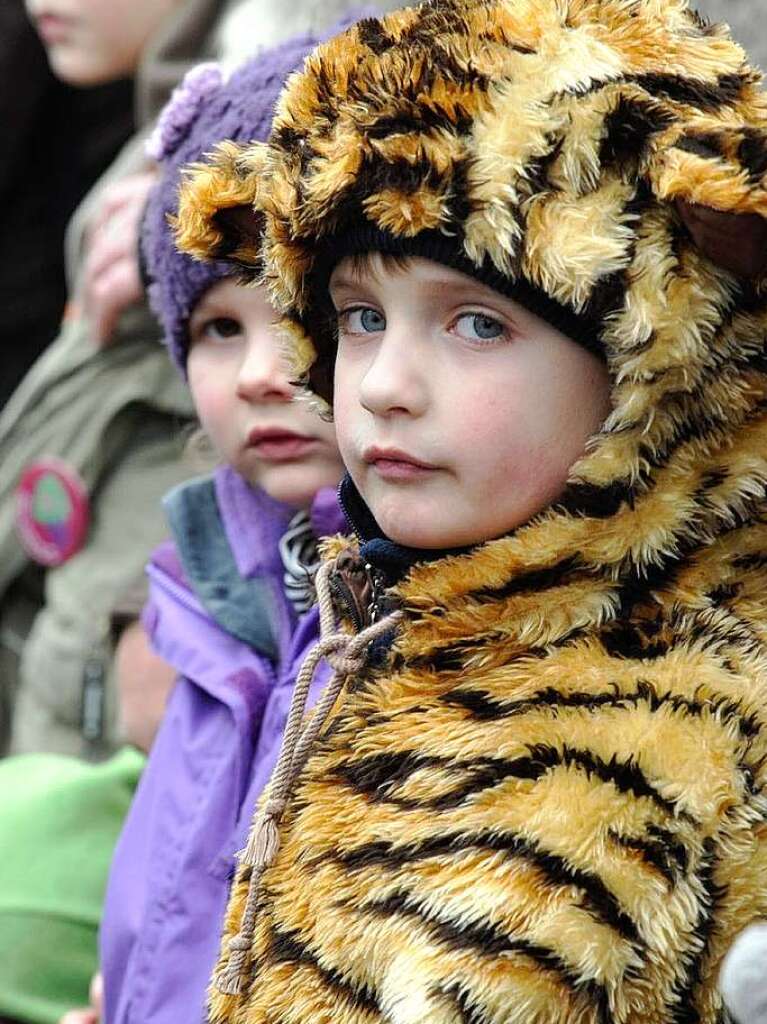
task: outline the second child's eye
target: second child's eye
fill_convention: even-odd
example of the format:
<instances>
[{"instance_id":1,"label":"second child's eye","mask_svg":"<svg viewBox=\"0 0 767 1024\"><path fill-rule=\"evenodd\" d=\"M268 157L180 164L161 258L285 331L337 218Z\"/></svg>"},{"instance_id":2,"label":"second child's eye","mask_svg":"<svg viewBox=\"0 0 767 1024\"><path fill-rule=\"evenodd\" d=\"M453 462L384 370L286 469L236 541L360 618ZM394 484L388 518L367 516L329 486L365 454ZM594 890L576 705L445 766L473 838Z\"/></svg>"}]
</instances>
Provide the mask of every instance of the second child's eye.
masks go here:
<instances>
[{"instance_id":1,"label":"second child's eye","mask_svg":"<svg viewBox=\"0 0 767 1024\"><path fill-rule=\"evenodd\" d=\"M342 311L339 315L339 324L342 331L351 334L360 334L382 332L386 327L386 319L384 315L372 307L358 307Z\"/></svg>"},{"instance_id":2,"label":"second child's eye","mask_svg":"<svg viewBox=\"0 0 767 1024\"><path fill-rule=\"evenodd\" d=\"M454 327L455 332L465 339L473 341L495 341L505 336L505 328L503 323L494 317L480 313L466 313L456 319Z\"/></svg>"},{"instance_id":3,"label":"second child's eye","mask_svg":"<svg viewBox=\"0 0 767 1024\"><path fill-rule=\"evenodd\" d=\"M199 336L204 339L215 341L221 341L230 339L239 335L243 332L242 324L236 319L228 317L216 317L207 321L202 325Z\"/></svg>"}]
</instances>

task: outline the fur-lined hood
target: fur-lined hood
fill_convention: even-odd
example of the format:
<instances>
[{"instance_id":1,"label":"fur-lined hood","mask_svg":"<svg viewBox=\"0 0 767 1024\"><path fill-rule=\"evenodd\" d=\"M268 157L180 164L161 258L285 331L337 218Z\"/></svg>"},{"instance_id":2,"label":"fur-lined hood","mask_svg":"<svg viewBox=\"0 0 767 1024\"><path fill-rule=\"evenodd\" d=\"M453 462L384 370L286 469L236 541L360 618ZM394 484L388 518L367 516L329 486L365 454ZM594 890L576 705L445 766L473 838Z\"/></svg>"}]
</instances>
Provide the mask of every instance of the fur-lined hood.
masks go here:
<instances>
[{"instance_id":1,"label":"fur-lined hood","mask_svg":"<svg viewBox=\"0 0 767 1024\"><path fill-rule=\"evenodd\" d=\"M224 148L209 170L188 183L185 246L200 255L232 255L245 265L256 260L252 239L228 228L220 207L242 204L247 194L265 219L265 272L285 319L296 370L309 375L333 362L333 340L318 330L310 341L312 278L326 238L368 220L396 235L411 236L424 229L457 235L468 258L519 278L596 322L613 380L612 413L584 457L573 467L568 488L557 504L500 545L492 581L471 581L469 589L533 572L573 570L593 594L575 615L613 615L624 590L659 575L759 512L767 479L767 379L764 356L767 309L763 271L767 255L767 107L758 76L723 29L705 25L679 0L437 0L423 6L364 21L316 50L282 95L269 147Z\"/></svg>"}]
</instances>

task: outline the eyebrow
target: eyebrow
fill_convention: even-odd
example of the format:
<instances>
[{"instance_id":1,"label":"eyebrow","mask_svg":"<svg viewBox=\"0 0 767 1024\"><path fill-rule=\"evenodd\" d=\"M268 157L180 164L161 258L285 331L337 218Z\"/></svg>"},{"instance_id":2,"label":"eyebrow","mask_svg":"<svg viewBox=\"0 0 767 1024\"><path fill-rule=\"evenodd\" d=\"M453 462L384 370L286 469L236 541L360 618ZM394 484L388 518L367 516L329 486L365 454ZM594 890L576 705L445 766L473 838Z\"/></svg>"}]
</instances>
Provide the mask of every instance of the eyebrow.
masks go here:
<instances>
[{"instance_id":1,"label":"eyebrow","mask_svg":"<svg viewBox=\"0 0 767 1024\"><path fill-rule=\"evenodd\" d=\"M203 297L196 305L189 317L191 323L194 318L215 316L216 317L230 317L235 318L228 308L226 303L222 303L217 300L209 300Z\"/></svg>"},{"instance_id":2,"label":"eyebrow","mask_svg":"<svg viewBox=\"0 0 767 1024\"><path fill-rule=\"evenodd\" d=\"M337 276L333 275L328 285L329 290L341 287L359 287L361 283L359 277L355 275L342 274Z\"/></svg>"},{"instance_id":3,"label":"eyebrow","mask_svg":"<svg viewBox=\"0 0 767 1024\"><path fill-rule=\"evenodd\" d=\"M423 283L425 287L443 293L447 293L458 302L462 301L468 305L473 301L479 304L490 304L489 300L482 295L476 296L476 290L496 296L496 303L500 299L507 308L505 314L519 329L519 308L524 312L529 312L510 296L503 295L484 283L475 279L457 280L449 272L450 268L445 268L447 273L435 274L434 278ZM356 289L363 287L368 283L353 271L334 275L328 287L329 292L345 288ZM371 276L376 276L371 271Z\"/></svg>"}]
</instances>

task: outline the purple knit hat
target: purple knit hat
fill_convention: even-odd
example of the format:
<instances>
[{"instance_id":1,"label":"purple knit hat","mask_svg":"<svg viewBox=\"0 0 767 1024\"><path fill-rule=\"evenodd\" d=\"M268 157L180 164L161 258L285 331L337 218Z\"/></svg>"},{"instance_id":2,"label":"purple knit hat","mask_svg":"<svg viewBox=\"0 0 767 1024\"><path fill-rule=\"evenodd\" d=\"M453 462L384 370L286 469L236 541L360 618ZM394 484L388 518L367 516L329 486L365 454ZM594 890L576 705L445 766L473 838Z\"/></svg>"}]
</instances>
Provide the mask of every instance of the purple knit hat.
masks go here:
<instances>
[{"instance_id":1,"label":"purple knit hat","mask_svg":"<svg viewBox=\"0 0 767 1024\"><path fill-rule=\"evenodd\" d=\"M170 99L147 146L147 152L161 164L162 176L150 195L144 217L141 235L141 255L150 305L161 323L172 359L185 375L189 341L188 330L189 317L202 294L219 280L236 272L231 265L223 262L202 262L176 250L167 217L177 212L178 192L182 169L191 162L198 161L220 141L264 141L269 133L275 104L287 76L299 66L320 40L305 34L270 50L260 53L237 70L226 81L220 65L208 63L192 69ZM348 18L328 34L334 34L353 22L355 18Z\"/></svg>"}]
</instances>

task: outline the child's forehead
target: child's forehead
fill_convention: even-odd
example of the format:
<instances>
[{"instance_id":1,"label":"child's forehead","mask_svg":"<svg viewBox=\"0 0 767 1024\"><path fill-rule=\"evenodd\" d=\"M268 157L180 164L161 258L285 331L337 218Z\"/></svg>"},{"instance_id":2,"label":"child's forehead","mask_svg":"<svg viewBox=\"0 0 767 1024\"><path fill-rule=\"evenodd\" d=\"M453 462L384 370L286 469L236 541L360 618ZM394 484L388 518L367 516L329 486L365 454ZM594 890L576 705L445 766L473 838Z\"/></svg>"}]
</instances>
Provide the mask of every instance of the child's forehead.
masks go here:
<instances>
[{"instance_id":1,"label":"child's forehead","mask_svg":"<svg viewBox=\"0 0 767 1024\"><path fill-rule=\"evenodd\" d=\"M405 275L412 270L413 259L407 256L378 252L366 252L347 256L340 260L333 270L330 279L330 287L336 287L340 284L360 283L369 280L382 280L395 275Z\"/></svg>"},{"instance_id":2,"label":"child's forehead","mask_svg":"<svg viewBox=\"0 0 767 1024\"><path fill-rule=\"evenodd\" d=\"M531 316L530 312L510 296L498 291L474 277L448 265L419 256L372 252L346 257L337 264L330 277L331 293L362 286L370 287L391 285L392 294L401 297L406 302L408 296L419 294L434 296L454 302L470 300L504 306L508 312Z\"/></svg>"},{"instance_id":3,"label":"child's forehead","mask_svg":"<svg viewBox=\"0 0 767 1024\"><path fill-rule=\"evenodd\" d=\"M503 296L470 275L447 265L424 257L375 251L347 256L338 263L331 274L330 283L331 288L369 282L383 283L396 278L401 285L404 281L427 288L439 289L447 287L453 289L470 290Z\"/></svg>"},{"instance_id":4,"label":"child's forehead","mask_svg":"<svg viewBox=\"0 0 767 1024\"><path fill-rule=\"evenodd\" d=\"M192 312L193 318L214 313L238 313L244 315L250 313L263 313L273 318L274 312L265 285L244 283L235 276L229 276L217 281L204 291L197 301Z\"/></svg>"}]
</instances>

